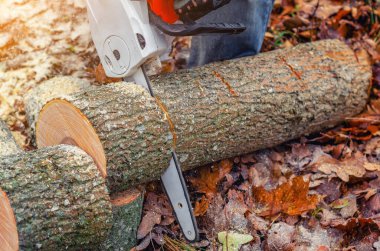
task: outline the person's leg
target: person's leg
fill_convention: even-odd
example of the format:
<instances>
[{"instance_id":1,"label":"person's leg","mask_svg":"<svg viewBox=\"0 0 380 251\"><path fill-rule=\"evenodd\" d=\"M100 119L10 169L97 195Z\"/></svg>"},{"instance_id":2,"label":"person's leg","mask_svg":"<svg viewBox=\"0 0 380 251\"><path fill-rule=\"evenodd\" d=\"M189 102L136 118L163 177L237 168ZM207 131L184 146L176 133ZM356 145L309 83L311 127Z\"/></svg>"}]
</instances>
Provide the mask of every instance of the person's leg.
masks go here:
<instances>
[{"instance_id":1,"label":"person's leg","mask_svg":"<svg viewBox=\"0 0 380 251\"><path fill-rule=\"evenodd\" d=\"M230 3L214 11L197 21L206 23L209 22L240 23L244 24L247 28L243 33L236 35L208 35L194 36L192 39L191 50L189 62L190 67L206 64L211 62L257 54L260 51L267 25L273 5L273 0L231 0Z\"/></svg>"}]
</instances>

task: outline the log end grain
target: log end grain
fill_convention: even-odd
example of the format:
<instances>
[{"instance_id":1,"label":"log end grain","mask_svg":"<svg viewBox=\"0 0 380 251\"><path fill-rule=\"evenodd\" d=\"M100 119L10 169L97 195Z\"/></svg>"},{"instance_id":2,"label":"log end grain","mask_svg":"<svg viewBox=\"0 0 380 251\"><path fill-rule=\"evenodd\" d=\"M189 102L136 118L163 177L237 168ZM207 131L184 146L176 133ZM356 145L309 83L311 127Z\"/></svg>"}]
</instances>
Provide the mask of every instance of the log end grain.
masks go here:
<instances>
[{"instance_id":1,"label":"log end grain","mask_svg":"<svg viewBox=\"0 0 380 251\"><path fill-rule=\"evenodd\" d=\"M7 195L0 188L0 241L1 239L0 251L14 251L18 250L19 245L17 229L15 217Z\"/></svg>"},{"instance_id":2,"label":"log end grain","mask_svg":"<svg viewBox=\"0 0 380 251\"><path fill-rule=\"evenodd\" d=\"M41 119L39 119L36 128L37 137L36 139L38 148L49 146L64 144L78 146L93 158L102 176L106 177L107 173L106 168L106 158L102 144L95 130L87 118L79 109L69 102L63 99L56 99L46 104L40 114Z\"/></svg>"}]
</instances>

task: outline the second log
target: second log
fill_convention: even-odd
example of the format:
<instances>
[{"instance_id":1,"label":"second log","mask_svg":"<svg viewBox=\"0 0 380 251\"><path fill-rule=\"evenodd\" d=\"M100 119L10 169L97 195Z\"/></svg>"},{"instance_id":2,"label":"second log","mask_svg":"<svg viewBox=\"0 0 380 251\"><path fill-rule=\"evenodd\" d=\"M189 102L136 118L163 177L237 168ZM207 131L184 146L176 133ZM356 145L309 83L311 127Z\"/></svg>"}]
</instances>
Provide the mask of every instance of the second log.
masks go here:
<instances>
[{"instance_id":1,"label":"second log","mask_svg":"<svg viewBox=\"0 0 380 251\"><path fill-rule=\"evenodd\" d=\"M250 152L259 149L273 146L304 135L317 132L336 125L348 117L358 114L366 104L371 75L371 68L366 56L357 56L345 43L335 40L326 40L261 54L256 56L215 63L200 67L150 78L157 99L152 98L142 89L127 83L111 84L74 94L69 97L55 99L46 104L40 113L36 129L37 143L39 147L65 143L78 145L95 159L112 192L119 191L158 178L169 162L170 156L170 148L175 147L182 169L189 169L215 161Z\"/></svg>"}]
</instances>

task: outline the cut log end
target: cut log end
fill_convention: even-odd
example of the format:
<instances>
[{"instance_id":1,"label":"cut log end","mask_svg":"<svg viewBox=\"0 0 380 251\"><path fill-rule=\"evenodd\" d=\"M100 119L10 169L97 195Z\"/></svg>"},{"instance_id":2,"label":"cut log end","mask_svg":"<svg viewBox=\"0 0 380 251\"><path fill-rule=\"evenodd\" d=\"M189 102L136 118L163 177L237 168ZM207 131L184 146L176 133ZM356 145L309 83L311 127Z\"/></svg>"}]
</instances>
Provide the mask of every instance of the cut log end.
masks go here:
<instances>
[{"instance_id":1,"label":"cut log end","mask_svg":"<svg viewBox=\"0 0 380 251\"><path fill-rule=\"evenodd\" d=\"M0 188L0 243L1 243L0 247L0 251L14 251L18 250L19 245L17 229L15 217L7 195Z\"/></svg>"},{"instance_id":2,"label":"cut log end","mask_svg":"<svg viewBox=\"0 0 380 251\"><path fill-rule=\"evenodd\" d=\"M134 202L137 199L142 195L142 191L140 189L136 188L134 188L121 192L116 193L112 195L111 196L111 204L115 207L119 207L127 205Z\"/></svg>"},{"instance_id":3,"label":"cut log end","mask_svg":"<svg viewBox=\"0 0 380 251\"><path fill-rule=\"evenodd\" d=\"M103 177L107 177L106 164L106 158L102 144L95 130L91 124L81 111L69 102L62 99L55 99L47 104L41 111L39 115L39 119L36 128L37 136L37 144L38 148L60 144L65 144L77 146L82 149L94 159L99 171Z\"/></svg>"},{"instance_id":4,"label":"cut log end","mask_svg":"<svg viewBox=\"0 0 380 251\"><path fill-rule=\"evenodd\" d=\"M136 245L137 230L141 219L142 208L143 204L144 194L144 190L139 188L133 188L122 192L114 193L111 197L111 201L113 209L113 226L110 233L108 238L103 245L103 250L129 250Z\"/></svg>"}]
</instances>

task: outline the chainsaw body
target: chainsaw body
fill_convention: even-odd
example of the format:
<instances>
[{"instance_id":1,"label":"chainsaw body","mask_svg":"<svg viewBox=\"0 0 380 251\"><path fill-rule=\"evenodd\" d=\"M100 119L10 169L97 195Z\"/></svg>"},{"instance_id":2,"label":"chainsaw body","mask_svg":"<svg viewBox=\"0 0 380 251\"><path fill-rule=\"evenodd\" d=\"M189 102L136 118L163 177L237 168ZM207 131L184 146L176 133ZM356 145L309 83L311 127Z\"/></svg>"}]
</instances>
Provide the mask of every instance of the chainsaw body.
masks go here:
<instances>
[{"instance_id":1,"label":"chainsaw body","mask_svg":"<svg viewBox=\"0 0 380 251\"><path fill-rule=\"evenodd\" d=\"M87 0L88 11L88 15L92 37L97 51L107 76L116 78L120 78L130 76L134 74L142 64L152 57L159 56L167 50L168 45L162 32L157 29L149 23L149 15L146 1L114 0Z\"/></svg>"}]
</instances>

